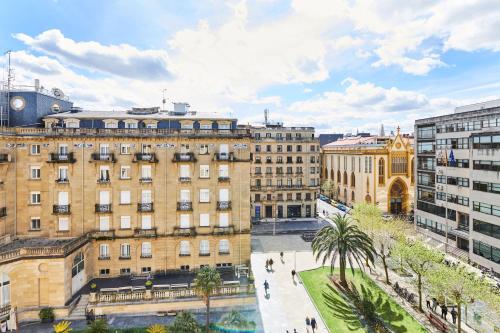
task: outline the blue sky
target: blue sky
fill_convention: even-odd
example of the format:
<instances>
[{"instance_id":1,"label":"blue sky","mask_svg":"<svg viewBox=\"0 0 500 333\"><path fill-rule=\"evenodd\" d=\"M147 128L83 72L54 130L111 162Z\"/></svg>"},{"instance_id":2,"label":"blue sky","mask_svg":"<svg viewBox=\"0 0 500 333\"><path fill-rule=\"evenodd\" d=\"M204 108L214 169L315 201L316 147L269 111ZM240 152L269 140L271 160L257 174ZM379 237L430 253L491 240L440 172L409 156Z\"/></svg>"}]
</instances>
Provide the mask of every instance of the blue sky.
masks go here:
<instances>
[{"instance_id":1,"label":"blue sky","mask_svg":"<svg viewBox=\"0 0 500 333\"><path fill-rule=\"evenodd\" d=\"M310 0L200 1L136 1L4 0L2 4L0 32L1 52L11 49L17 84L26 84L38 77L46 88L58 86L80 106L90 109L108 110L160 105L163 90L167 89L168 102L187 101L198 111L232 112L243 122L262 121L264 108L271 109L271 119L284 121L288 125L316 126L319 132L335 132L376 131L382 122L387 130L399 126L410 132L415 118L452 112L455 106L499 97L500 47L500 7L488 0L450 1L420 0L405 4L395 0L379 1ZM5 66L5 56L0 62Z\"/></svg>"}]
</instances>

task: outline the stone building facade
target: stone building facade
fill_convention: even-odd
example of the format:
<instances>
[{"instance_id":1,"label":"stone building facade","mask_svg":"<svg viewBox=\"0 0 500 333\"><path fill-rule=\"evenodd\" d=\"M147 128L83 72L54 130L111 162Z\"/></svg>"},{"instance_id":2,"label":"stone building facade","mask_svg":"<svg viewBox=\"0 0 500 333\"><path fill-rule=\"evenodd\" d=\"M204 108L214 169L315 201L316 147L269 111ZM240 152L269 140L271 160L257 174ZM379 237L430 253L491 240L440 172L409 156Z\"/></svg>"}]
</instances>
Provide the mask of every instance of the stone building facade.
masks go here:
<instances>
[{"instance_id":1,"label":"stone building facade","mask_svg":"<svg viewBox=\"0 0 500 333\"><path fill-rule=\"evenodd\" d=\"M246 129L237 129L235 119L183 110L176 112L161 112L157 109L135 109L128 112L75 111L48 115L44 119L45 128L2 128L0 135L0 230L2 237L0 248L0 277L9 283L0 284L0 313L16 306L20 319L34 318L41 307L50 306L63 314L79 290L92 279L133 275L146 275L179 271L191 271L205 265L216 267L230 267L249 264L250 254L250 132Z\"/></svg>"},{"instance_id":2,"label":"stone building facade","mask_svg":"<svg viewBox=\"0 0 500 333\"><path fill-rule=\"evenodd\" d=\"M274 218L305 218L314 217L316 213L315 201L319 191L320 166L319 161L319 139L315 136L313 127L285 127L280 123L257 126L249 126L252 137L252 163L250 176L251 180L251 217L255 220Z\"/></svg>"},{"instance_id":3,"label":"stone building facade","mask_svg":"<svg viewBox=\"0 0 500 333\"><path fill-rule=\"evenodd\" d=\"M323 182L329 180L332 185L331 189L335 198L351 207L358 202L376 203L383 212L396 215L412 213L413 205L413 188L414 184L413 169L413 141L410 137L400 134L398 129L397 135L390 137L373 136L365 137L348 137L323 146L321 151L322 161L322 170Z\"/></svg>"}]
</instances>

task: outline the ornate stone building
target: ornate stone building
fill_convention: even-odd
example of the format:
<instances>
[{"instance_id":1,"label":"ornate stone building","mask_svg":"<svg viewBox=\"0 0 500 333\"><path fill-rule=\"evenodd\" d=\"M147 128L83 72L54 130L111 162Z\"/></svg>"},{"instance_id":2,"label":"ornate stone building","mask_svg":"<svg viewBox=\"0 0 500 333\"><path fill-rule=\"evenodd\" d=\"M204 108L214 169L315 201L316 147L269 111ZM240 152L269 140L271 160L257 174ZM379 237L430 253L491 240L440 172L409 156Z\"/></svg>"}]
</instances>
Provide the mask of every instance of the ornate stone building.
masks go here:
<instances>
[{"instance_id":1,"label":"ornate stone building","mask_svg":"<svg viewBox=\"0 0 500 333\"><path fill-rule=\"evenodd\" d=\"M348 137L323 146L321 154L322 158L322 171L323 181L330 180L333 184L333 190L336 198L351 207L357 202L367 202L376 203L383 212L394 214L409 214L413 208L414 183L413 168L413 139L407 136L399 134L399 128L395 137L380 136L358 137Z\"/></svg>"},{"instance_id":2,"label":"ornate stone building","mask_svg":"<svg viewBox=\"0 0 500 333\"><path fill-rule=\"evenodd\" d=\"M37 317L39 308L52 306L58 315L67 315L80 290L92 279L125 276L141 276L193 270L205 265L216 267L248 266L250 255L250 131L236 128L236 119L187 110L189 105L179 104L170 112L163 112L156 108L101 112L74 109L70 112L54 113L43 118L44 127L1 128L0 133L0 230L2 237L0 248L0 316L8 314L10 308L16 307L20 320Z\"/></svg>"}]
</instances>

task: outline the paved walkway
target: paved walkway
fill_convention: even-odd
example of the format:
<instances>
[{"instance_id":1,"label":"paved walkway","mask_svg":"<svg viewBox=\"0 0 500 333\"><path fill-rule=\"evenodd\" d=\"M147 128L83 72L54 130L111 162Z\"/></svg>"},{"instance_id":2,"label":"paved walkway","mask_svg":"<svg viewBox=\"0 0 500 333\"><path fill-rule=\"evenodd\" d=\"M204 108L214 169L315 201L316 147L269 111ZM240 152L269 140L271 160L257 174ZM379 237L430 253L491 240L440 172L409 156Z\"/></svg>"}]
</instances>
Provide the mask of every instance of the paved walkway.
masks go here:
<instances>
[{"instance_id":1,"label":"paved walkway","mask_svg":"<svg viewBox=\"0 0 500 333\"><path fill-rule=\"evenodd\" d=\"M318 324L317 333L327 333L328 331L307 293L303 285L299 283L297 277L295 285L292 281L291 272L296 261L296 272L316 268L320 266L314 259L311 251L302 251L300 252L285 252L284 257L284 263L280 262L279 252L257 253L253 253L251 257L253 271L258 299L258 305L260 310L264 328L266 333L286 333L287 330L292 333L294 328L300 333L306 333L306 329L305 320L306 316L314 317ZM265 263L268 258L272 258L274 262L273 268L275 272L267 272L265 268ZM266 279L270 285L269 297L265 297L263 284Z\"/></svg>"}]
</instances>

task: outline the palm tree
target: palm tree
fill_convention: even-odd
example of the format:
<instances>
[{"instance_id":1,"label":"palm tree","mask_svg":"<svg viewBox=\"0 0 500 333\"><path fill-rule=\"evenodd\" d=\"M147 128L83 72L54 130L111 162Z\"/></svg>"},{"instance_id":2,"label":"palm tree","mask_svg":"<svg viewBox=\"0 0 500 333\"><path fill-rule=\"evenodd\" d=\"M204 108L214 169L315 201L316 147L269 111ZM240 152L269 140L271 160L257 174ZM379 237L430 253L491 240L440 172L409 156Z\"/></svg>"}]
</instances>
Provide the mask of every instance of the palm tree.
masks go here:
<instances>
[{"instance_id":1,"label":"palm tree","mask_svg":"<svg viewBox=\"0 0 500 333\"><path fill-rule=\"evenodd\" d=\"M201 333L200 327L198 323L194 317L190 312L180 312L176 317L174 322L172 326L170 327L169 332L176 333Z\"/></svg>"},{"instance_id":2,"label":"palm tree","mask_svg":"<svg viewBox=\"0 0 500 333\"><path fill-rule=\"evenodd\" d=\"M355 225L350 217L337 214L332 218L333 225L323 227L315 236L312 243L313 254L316 254L316 262L323 256L322 264L324 265L329 259L332 274L337 257L339 259L340 277L340 282L343 286L348 287L345 276L345 272L348 262L354 275L353 260L357 263L359 267L363 268L362 262L364 258L373 263L376 253L372 241L367 234L362 231Z\"/></svg>"},{"instance_id":3,"label":"palm tree","mask_svg":"<svg viewBox=\"0 0 500 333\"><path fill-rule=\"evenodd\" d=\"M195 285L194 288L197 294L201 296L205 302L207 310L206 313L206 333L209 333L209 325L210 303L210 297L213 293L219 289L222 283L222 280L218 271L215 269L208 266L204 266L198 273L194 281Z\"/></svg>"}]
</instances>

